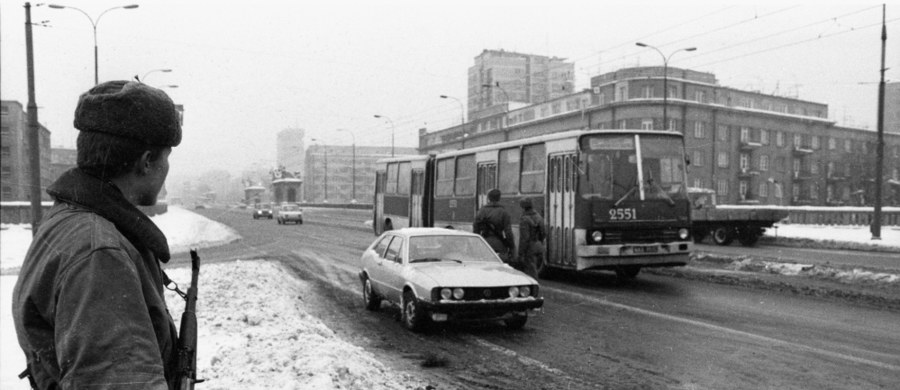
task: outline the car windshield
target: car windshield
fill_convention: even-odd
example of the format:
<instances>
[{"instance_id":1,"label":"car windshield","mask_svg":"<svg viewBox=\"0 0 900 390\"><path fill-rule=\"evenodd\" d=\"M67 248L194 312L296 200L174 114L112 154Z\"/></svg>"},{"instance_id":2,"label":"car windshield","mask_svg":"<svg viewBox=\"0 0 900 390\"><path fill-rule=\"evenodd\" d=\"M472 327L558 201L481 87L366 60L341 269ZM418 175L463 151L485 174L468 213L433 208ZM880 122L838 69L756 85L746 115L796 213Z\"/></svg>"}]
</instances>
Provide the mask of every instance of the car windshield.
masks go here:
<instances>
[{"instance_id":1,"label":"car windshield","mask_svg":"<svg viewBox=\"0 0 900 390\"><path fill-rule=\"evenodd\" d=\"M643 199L660 199L668 201L687 198L684 185L684 159L681 147L681 141L676 137L661 135L598 135L582 139L582 154L579 167L580 191L583 197L615 200L632 198Z\"/></svg>"},{"instance_id":2,"label":"car windshield","mask_svg":"<svg viewBox=\"0 0 900 390\"><path fill-rule=\"evenodd\" d=\"M409 257L411 263L433 261L483 262L500 262L493 251L480 237L459 235L432 235L428 236L414 236L409 239Z\"/></svg>"},{"instance_id":3,"label":"car windshield","mask_svg":"<svg viewBox=\"0 0 900 390\"><path fill-rule=\"evenodd\" d=\"M282 206L282 211L298 211L299 209L297 206L293 205L285 205L287 206Z\"/></svg>"}]
</instances>

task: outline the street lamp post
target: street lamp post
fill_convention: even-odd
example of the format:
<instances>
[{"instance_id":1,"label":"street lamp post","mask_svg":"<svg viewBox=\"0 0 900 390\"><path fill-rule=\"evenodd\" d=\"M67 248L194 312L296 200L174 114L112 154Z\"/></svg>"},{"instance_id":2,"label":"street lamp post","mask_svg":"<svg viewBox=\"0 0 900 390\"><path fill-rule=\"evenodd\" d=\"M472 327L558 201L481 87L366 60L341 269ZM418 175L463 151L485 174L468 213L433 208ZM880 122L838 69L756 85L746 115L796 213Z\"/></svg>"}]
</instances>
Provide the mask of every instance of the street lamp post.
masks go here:
<instances>
[{"instance_id":1,"label":"street lamp post","mask_svg":"<svg viewBox=\"0 0 900 390\"><path fill-rule=\"evenodd\" d=\"M347 132L351 135L352 139L352 161L351 172L352 178L351 182L352 194L352 201L356 201L356 189L355 185L356 169L356 157L355 140L355 136L353 132L347 129L337 129L337 131L343 131Z\"/></svg>"},{"instance_id":2,"label":"street lamp post","mask_svg":"<svg viewBox=\"0 0 900 390\"><path fill-rule=\"evenodd\" d=\"M501 90L504 95L505 100L505 104L504 115L501 119L500 126L501 130L505 130L505 124L507 119L507 115L509 110L509 98L508 94L505 89L501 87L499 81L494 83L494 85L488 84L482 84L482 88L486 88L491 90L495 87ZM508 141L509 134L504 131L504 139ZM492 94L492 103L493 101L493 91Z\"/></svg>"},{"instance_id":3,"label":"street lamp post","mask_svg":"<svg viewBox=\"0 0 900 390\"><path fill-rule=\"evenodd\" d=\"M667 56L654 46L645 44L637 41L636 45L640 47L645 47L654 49L662 56L664 63L664 80L663 103L663 128L664 130L668 129L667 106L668 91L667 86L668 74L667 70L669 59L676 53L683 51L688 52L696 50L696 47L691 47L679 49L672 52Z\"/></svg>"},{"instance_id":4,"label":"street lamp post","mask_svg":"<svg viewBox=\"0 0 900 390\"><path fill-rule=\"evenodd\" d=\"M460 106L461 121L461 125L465 124L465 119L464 115L465 111L464 106L461 101L457 98L452 96L444 95L440 95L440 98L445 99L452 99L456 101Z\"/></svg>"},{"instance_id":5,"label":"street lamp post","mask_svg":"<svg viewBox=\"0 0 900 390\"><path fill-rule=\"evenodd\" d=\"M94 50L94 67L95 85L99 84L98 71L98 56L97 33L97 26L102 16L109 11L117 9L135 9L140 6L136 4L109 8L98 15L96 21L92 18L84 11L75 7L58 5L54 4L49 4L48 7L56 9L72 9L80 12L88 18L93 28Z\"/></svg>"},{"instance_id":6,"label":"street lamp post","mask_svg":"<svg viewBox=\"0 0 900 390\"><path fill-rule=\"evenodd\" d=\"M394 141L395 127L393 121L388 117L382 115L376 114L373 116L376 118L382 118L388 120L391 125L392 129L391 138L391 156L394 157L395 153Z\"/></svg>"}]
</instances>

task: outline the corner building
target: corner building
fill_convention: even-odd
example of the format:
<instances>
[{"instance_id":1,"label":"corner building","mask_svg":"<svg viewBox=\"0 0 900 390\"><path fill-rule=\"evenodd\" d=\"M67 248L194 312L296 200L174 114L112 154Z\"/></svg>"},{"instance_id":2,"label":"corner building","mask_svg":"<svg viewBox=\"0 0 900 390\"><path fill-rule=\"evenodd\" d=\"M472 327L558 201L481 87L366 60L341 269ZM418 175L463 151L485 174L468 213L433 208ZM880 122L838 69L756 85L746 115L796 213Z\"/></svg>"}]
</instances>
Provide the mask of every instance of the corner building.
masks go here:
<instances>
[{"instance_id":1,"label":"corner building","mask_svg":"<svg viewBox=\"0 0 900 390\"><path fill-rule=\"evenodd\" d=\"M666 76L663 67L634 67L592 77L590 89L529 106L484 117L481 121L496 122L496 116L504 116L505 127L486 127L476 121L430 133L420 132L420 153L476 146L572 129L642 129L683 132L690 161L688 185L716 190L718 204L825 205L870 205L874 204L876 131L839 126L829 118L826 104L720 86L714 74L670 67ZM883 193L886 205L900 205L900 134L885 130ZM900 107L886 105L886 118L896 114ZM663 100L663 87L667 77L668 98Z\"/></svg>"}]
</instances>

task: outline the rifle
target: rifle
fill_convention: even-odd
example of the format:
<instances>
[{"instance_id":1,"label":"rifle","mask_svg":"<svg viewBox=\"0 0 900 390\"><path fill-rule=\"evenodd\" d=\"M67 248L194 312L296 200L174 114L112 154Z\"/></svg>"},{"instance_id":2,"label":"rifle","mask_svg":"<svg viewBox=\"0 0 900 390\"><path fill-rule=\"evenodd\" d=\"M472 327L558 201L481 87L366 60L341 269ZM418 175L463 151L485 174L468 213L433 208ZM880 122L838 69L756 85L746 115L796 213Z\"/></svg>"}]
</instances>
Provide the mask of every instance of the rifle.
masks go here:
<instances>
[{"instance_id":1,"label":"rifle","mask_svg":"<svg viewBox=\"0 0 900 390\"><path fill-rule=\"evenodd\" d=\"M176 374L177 382L177 388L183 390L190 390L194 389L194 385L203 381L196 379L197 368L196 363L196 355L198 338L197 332L196 305L198 290L197 288L200 264L200 259L195 249L191 249L190 252L192 269L191 284L184 298L186 302L184 311L181 318L180 328L177 346L177 370Z\"/></svg>"}]
</instances>

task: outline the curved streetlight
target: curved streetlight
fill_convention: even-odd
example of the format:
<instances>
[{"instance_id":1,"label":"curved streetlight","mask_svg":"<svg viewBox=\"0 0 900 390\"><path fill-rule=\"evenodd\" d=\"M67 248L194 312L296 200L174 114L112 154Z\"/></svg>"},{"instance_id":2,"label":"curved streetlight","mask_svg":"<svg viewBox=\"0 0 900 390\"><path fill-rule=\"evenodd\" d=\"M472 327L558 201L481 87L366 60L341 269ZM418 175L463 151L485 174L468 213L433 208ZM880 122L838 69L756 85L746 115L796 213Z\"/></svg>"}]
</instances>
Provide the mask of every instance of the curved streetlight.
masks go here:
<instances>
[{"instance_id":1,"label":"curved streetlight","mask_svg":"<svg viewBox=\"0 0 900 390\"><path fill-rule=\"evenodd\" d=\"M386 119L390 123L392 128L391 139L391 156L394 157L395 153L394 141L395 127L393 121L388 117L382 115L376 114L373 116L376 118L381 118Z\"/></svg>"},{"instance_id":2,"label":"curved streetlight","mask_svg":"<svg viewBox=\"0 0 900 390\"><path fill-rule=\"evenodd\" d=\"M452 99L456 101L460 106L461 114L461 125L465 124L465 119L464 115L465 111L464 106L461 101L457 98L452 96L444 95L440 95L440 98L445 99Z\"/></svg>"},{"instance_id":3,"label":"curved streetlight","mask_svg":"<svg viewBox=\"0 0 900 390\"><path fill-rule=\"evenodd\" d=\"M168 73L172 72L172 69L155 69L147 72L143 75L140 79L141 82L145 82L147 77L151 74L157 72Z\"/></svg>"},{"instance_id":4,"label":"curved streetlight","mask_svg":"<svg viewBox=\"0 0 900 390\"><path fill-rule=\"evenodd\" d=\"M88 15L85 11L75 7L52 4L48 4L48 7L55 9L72 9L80 12L88 18L93 28L94 50L94 67L95 85L99 84L98 73L98 56L97 33L97 26L102 16L109 11L117 9L136 9L140 5L134 4L109 8L99 14L95 20Z\"/></svg>"},{"instance_id":5,"label":"curved streetlight","mask_svg":"<svg viewBox=\"0 0 900 390\"><path fill-rule=\"evenodd\" d=\"M355 140L355 136L353 132L347 129L336 129L336 131L341 132L347 132L351 135L352 139L352 160L351 173L352 177L351 181L352 193L352 203L355 203L356 199L356 189L355 185L356 169L356 157Z\"/></svg>"},{"instance_id":6,"label":"curved streetlight","mask_svg":"<svg viewBox=\"0 0 900 390\"><path fill-rule=\"evenodd\" d=\"M482 84L482 88L486 88L490 89L497 88L503 93L505 98L505 102L507 103L507 109L508 111L509 98L508 94L505 90L505 89L501 87L499 81L494 83L494 85L488 84Z\"/></svg>"},{"instance_id":7,"label":"curved streetlight","mask_svg":"<svg viewBox=\"0 0 900 390\"><path fill-rule=\"evenodd\" d=\"M667 56L660 50L657 47L639 42L635 44L640 47L645 47L654 49L662 56L664 63L664 88L663 99L664 97L663 106L663 129L668 130L667 105L668 90L667 87L668 74L667 70L669 59L676 53L683 51L688 52L696 50L696 47L691 47L679 49L672 52Z\"/></svg>"}]
</instances>

